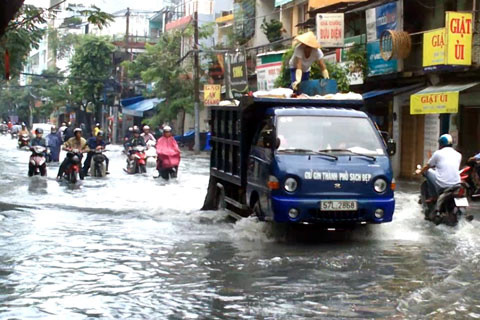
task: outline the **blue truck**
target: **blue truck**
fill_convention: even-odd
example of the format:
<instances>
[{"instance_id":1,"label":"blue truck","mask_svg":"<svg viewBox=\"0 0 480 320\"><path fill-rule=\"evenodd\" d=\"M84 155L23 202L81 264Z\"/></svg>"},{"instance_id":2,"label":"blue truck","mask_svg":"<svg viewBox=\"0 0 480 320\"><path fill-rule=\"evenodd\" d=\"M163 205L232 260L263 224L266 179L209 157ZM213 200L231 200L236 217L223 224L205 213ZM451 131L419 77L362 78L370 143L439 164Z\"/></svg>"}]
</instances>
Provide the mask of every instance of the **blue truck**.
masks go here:
<instances>
[{"instance_id":1,"label":"blue truck","mask_svg":"<svg viewBox=\"0 0 480 320\"><path fill-rule=\"evenodd\" d=\"M378 224L392 221L395 205L394 194L395 184L390 159L396 150L395 142L383 134L365 112L359 111L364 105L363 100L284 99L244 97L238 106L214 106L210 108L211 141L210 181L203 209L226 209L235 219L255 215L262 220L294 224L319 224L329 227L363 224Z\"/></svg>"}]
</instances>

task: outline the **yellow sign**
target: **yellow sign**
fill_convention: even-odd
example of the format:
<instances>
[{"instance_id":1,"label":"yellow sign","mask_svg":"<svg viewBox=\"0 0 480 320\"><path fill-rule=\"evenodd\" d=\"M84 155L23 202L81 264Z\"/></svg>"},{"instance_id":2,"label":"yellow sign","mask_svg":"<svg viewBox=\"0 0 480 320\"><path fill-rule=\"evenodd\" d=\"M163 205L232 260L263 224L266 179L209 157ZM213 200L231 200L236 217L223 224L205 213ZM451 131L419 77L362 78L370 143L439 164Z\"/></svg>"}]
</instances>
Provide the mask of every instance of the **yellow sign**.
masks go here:
<instances>
[{"instance_id":1,"label":"yellow sign","mask_svg":"<svg viewBox=\"0 0 480 320\"><path fill-rule=\"evenodd\" d=\"M424 33L423 42L423 67L426 67L445 64L446 42L445 32L445 28L441 28Z\"/></svg>"},{"instance_id":2,"label":"yellow sign","mask_svg":"<svg viewBox=\"0 0 480 320\"><path fill-rule=\"evenodd\" d=\"M206 106L217 105L220 103L221 97L221 85L204 85L204 105Z\"/></svg>"},{"instance_id":3,"label":"yellow sign","mask_svg":"<svg viewBox=\"0 0 480 320\"><path fill-rule=\"evenodd\" d=\"M413 116L413 114L428 114L451 113L458 113L459 97L459 91L454 91L452 92L439 92L420 94L415 94L411 96L410 101L410 112Z\"/></svg>"},{"instance_id":4,"label":"yellow sign","mask_svg":"<svg viewBox=\"0 0 480 320\"><path fill-rule=\"evenodd\" d=\"M447 11L446 14L446 20L447 60L446 64L451 65L471 65L472 59L472 33L473 24L472 13L453 12Z\"/></svg>"}]
</instances>

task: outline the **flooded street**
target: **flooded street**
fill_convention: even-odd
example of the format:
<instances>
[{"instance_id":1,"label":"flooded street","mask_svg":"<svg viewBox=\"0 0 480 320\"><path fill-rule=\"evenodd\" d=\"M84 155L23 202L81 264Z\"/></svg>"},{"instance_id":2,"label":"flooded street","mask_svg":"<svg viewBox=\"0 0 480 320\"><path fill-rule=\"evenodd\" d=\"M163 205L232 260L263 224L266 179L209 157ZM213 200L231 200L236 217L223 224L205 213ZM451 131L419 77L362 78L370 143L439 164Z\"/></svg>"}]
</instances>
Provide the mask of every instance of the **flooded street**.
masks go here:
<instances>
[{"instance_id":1,"label":"flooded street","mask_svg":"<svg viewBox=\"0 0 480 320\"><path fill-rule=\"evenodd\" d=\"M118 147L109 146L110 174L105 180L88 178L76 189L55 181L58 167L48 167L48 180L27 177L28 152L15 150L15 142L8 137L0 138L0 319L50 318L67 319L102 318L143 319L223 319L383 318L392 319L417 318L447 319L480 318L480 250L479 213L473 223L462 222L456 227L435 226L422 218L414 185L407 185L396 194L397 208L392 223L359 229L338 240L329 235L301 241L277 227L251 219L232 222L225 212L200 212L208 185L209 159L188 157L182 160L178 181L166 183L152 177L152 168L147 175L130 176L123 172L125 158Z\"/></svg>"}]
</instances>

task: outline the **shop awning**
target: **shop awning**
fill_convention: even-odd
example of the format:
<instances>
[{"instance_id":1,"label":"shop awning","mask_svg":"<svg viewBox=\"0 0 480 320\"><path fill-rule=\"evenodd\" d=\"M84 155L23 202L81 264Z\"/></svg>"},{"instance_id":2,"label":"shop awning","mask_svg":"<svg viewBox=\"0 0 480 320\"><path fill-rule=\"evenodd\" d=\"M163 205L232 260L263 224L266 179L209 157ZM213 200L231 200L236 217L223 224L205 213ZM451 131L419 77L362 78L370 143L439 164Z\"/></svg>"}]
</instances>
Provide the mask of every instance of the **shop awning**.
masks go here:
<instances>
[{"instance_id":1,"label":"shop awning","mask_svg":"<svg viewBox=\"0 0 480 320\"><path fill-rule=\"evenodd\" d=\"M121 106L124 107L128 106L141 101L145 100L146 99L142 96L135 96L137 97L133 97L122 99L121 100Z\"/></svg>"},{"instance_id":2,"label":"shop awning","mask_svg":"<svg viewBox=\"0 0 480 320\"><path fill-rule=\"evenodd\" d=\"M423 83L417 83L415 84L399 87L392 89L374 90L366 92L362 94L363 99L366 100L374 98L377 98L384 95L396 95L403 94L407 92L417 90L425 86L424 85Z\"/></svg>"},{"instance_id":3,"label":"shop awning","mask_svg":"<svg viewBox=\"0 0 480 320\"><path fill-rule=\"evenodd\" d=\"M139 117L143 117L144 112L152 109L165 100L165 99L154 98L152 99L148 99L131 104L127 106L123 107L123 114Z\"/></svg>"},{"instance_id":4,"label":"shop awning","mask_svg":"<svg viewBox=\"0 0 480 320\"><path fill-rule=\"evenodd\" d=\"M428 87L412 95L410 99L410 114L429 114L452 113L457 113L458 111L460 92L477 86L480 82L471 82L473 83L456 84L452 84L440 86L434 86Z\"/></svg>"}]
</instances>

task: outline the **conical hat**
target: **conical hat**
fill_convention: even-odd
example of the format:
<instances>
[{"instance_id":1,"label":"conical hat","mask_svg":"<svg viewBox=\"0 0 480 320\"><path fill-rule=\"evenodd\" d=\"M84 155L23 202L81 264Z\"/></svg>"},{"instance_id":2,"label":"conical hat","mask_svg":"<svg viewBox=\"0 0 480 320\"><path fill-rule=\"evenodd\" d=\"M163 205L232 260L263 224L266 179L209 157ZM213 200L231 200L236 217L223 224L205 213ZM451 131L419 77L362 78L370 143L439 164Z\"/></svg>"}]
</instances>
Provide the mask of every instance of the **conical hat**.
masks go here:
<instances>
[{"instance_id":1,"label":"conical hat","mask_svg":"<svg viewBox=\"0 0 480 320\"><path fill-rule=\"evenodd\" d=\"M313 32L311 31L302 34L295 37L295 40L303 44L313 48L320 48L321 46L318 42Z\"/></svg>"}]
</instances>

